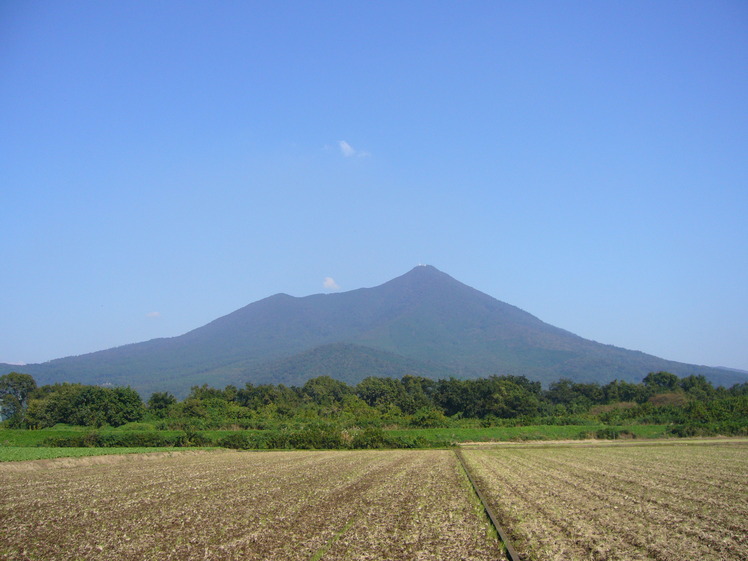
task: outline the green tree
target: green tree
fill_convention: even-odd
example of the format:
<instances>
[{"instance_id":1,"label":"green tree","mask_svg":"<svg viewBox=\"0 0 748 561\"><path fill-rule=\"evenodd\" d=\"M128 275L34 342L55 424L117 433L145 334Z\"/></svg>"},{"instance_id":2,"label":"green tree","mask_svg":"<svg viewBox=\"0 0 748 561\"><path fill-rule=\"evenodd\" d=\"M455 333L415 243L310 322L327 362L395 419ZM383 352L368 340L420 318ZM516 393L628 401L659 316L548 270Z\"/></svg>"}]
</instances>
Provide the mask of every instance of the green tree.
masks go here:
<instances>
[{"instance_id":1,"label":"green tree","mask_svg":"<svg viewBox=\"0 0 748 561\"><path fill-rule=\"evenodd\" d=\"M446 415L451 416L458 414L468 417L476 413L474 406L476 402L477 393L473 384L466 380L459 380L455 378L443 379L437 382L434 398L435 403L444 410Z\"/></svg>"},{"instance_id":2,"label":"green tree","mask_svg":"<svg viewBox=\"0 0 748 561\"><path fill-rule=\"evenodd\" d=\"M422 407L413 414L410 420L410 426L421 428L439 428L448 426L448 420L441 411L434 408L426 407Z\"/></svg>"},{"instance_id":3,"label":"green tree","mask_svg":"<svg viewBox=\"0 0 748 561\"><path fill-rule=\"evenodd\" d=\"M557 381L550 384L547 392L545 392L545 397L553 403L567 405L580 396L575 390L573 381L567 378L562 378Z\"/></svg>"},{"instance_id":4,"label":"green tree","mask_svg":"<svg viewBox=\"0 0 748 561\"><path fill-rule=\"evenodd\" d=\"M27 412L28 424L37 427L50 427L58 423L70 423L74 408L74 398L86 387L80 384L60 383L42 386L35 391Z\"/></svg>"},{"instance_id":5,"label":"green tree","mask_svg":"<svg viewBox=\"0 0 748 561\"><path fill-rule=\"evenodd\" d=\"M414 413L422 408L432 408L436 406L433 398L436 387L436 382L430 379L413 375L406 375L401 378L401 383L408 399L401 404L401 409L407 413Z\"/></svg>"},{"instance_id":6,"label":"green tree","mask_svg":"<svg viewBox=\"0 0 748 561\"><path fill-rule=\"evenodd\" d=\"M242 406L254 411L258 411L262 410L273 417L288 417L294 414L302 403L298 392L282 384L277 385L267 384L255 386L251 383L247 383L244 388L240 389L236 392L236 402Z\"/></svg>"},{"instance_id":7,"label":"green tree","mask_svg":"<svg viewBox=\"0 0 748 561\"><path fill-rule=\"evenodd\" d=\"M168 392L155 392L150 397L147 403L148 410L158 417L163 418L167 416L170 408L177 403L175 396Z\"/></svg>"},{"instance_id":8,"label":"green tree","mask_svg":"<svg viewBox=\"0 0 748 561\"><path fill-rule=\"evenodd\" d=\"M192 386L191 391L188 398L201 399L225 399L224 391L216 388L211 387L207 384L203 384L202 386Z\"/></svg>"},{"instance_id":9,"label":"green tree","mask_svg":"<svg viewBox=\"0 0 748 561\"><path fill-rule=\"evenodd\" d=\"M11 419L16 423L20 423L23 418L24 411L27 407L30 394L36 389L36 382L32 376L15 372L0 376L0 420Z\"/></svg>"},{"instance_id":10,"label":"green tree","mask_svg":"<svg viewBox=\"0 0 748 561\"><path fill-rule=\"evenodd\" d=\"M680 380L679 385L691 398L702 400L710 398L714 395L714 388L704 375L690 375Z\"/></svg>"},{"instance_id":11,"label":"green tree","mask_svg":"<svg viewBox=\"0 0 748 561\"><path fill-rule=\"evenodd\" d=\"M648 396L646 388L641 384L637 384L624 381L620 381L616 379L602 387L605 398L605 402L609 404L620 402L636 402L641 403L645 402Z\"/></svg>"},{"instance_id":12,"label":"green tree","mask_svg":"<svg viewBox=\"0 0 748 561\"><path fill-rule=\"evenodd\" d=\"M381 411L389 410L391 405L397 406L399 410L401 404L408 401L405 391L400 381L392 378L378 377L367 377L356 386L356 394L370 406L379 408Z\"/></svg>"},{"instance_id":13,"label":"green tree","mask_svg":"<svg viewBox=\"0 0 748 561\"><path fill-rule=\"evenodd\" d=\"M352 388L345 383L341 381L336 380L329 376L319 376L308 380L301 389L302 393L312 399L313 402L319 405L329 406L335 403L341 403L345 397L353 393Z\"/></svg>"},{"instance_id":14,"label":"green tree","mask_svg":"<svg viewBox=\"0 0 748 561\"><path fill-rule=\"evenodd\" d=\"M95 386L85 386L72 400L72 414L67 421L72 424L90 426L101 426L107 424L113 426L119 426L128 422L137 421L141 419L144 413L142 401L138 393L134 389L120 387L110 388Z\"/></svg>"},{"instance_id":15,"label":"green tree","mask_svg":"<svg viewBox=\"0 0 748 561\"><path fill-rule=\"evenodd\" d=\"M106 424L117 426L142 419L144 411L142 400L136 391L128 387L117 387L113 388L76 384L56 384L52 386L43 386L34 393L28 413L28 423L32 426L47 427L59 423L98 427Z\"/></svg>"},{"instance_id":16,"label":"green tree","mask_svg":"<svg viewBox=\"0 0 748 561\"><path fill-rule=\"evenodd\" d=\"M646 387L657 393L662 392L675 391L679 386L679 378L674 374L667 372L662 371L654 373L650 373L644 378L643 383Z\"/></svg>"},{"instance_id":17,"label":"green tree","mask_svg":"<svg viewBox=\"0 0 748 561\"><path fill-rule=\"evenodd\" d=\"M108 425L116 426L141 420L144 413L144 406L141 398L137 391L129 387L119 387L109 388L109 406L107 418Z\"/></svg>"}]
</instances>

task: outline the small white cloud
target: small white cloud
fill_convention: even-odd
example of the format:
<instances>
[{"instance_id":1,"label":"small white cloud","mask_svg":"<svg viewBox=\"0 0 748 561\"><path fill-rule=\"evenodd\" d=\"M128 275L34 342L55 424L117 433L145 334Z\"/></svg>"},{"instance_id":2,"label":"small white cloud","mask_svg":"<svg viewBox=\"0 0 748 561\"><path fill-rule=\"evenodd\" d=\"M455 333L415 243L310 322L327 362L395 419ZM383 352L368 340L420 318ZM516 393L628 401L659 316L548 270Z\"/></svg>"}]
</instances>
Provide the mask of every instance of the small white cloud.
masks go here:
<instances>
[{"instance_id":1,"label":"small white cloud","mask_svg":"<svg viewBox=\"0 0 748 561\"><path fill-rule=\"evenodd\" d=\"M146 317L151 318L157 318L161 317L161 313L156 311L154 311L146 314Z\"/></svg>"},{"instance_id":2,"label":"small white cloud","mask_svg":"<svg viewBox=\"0 0 748 561\"><path fill-rule=\"evenodd\" d=\"M333 291L341 289L340 288L340 287L335 281L332 277L326 277L323 282L323 287L328 290L333 290Z\"/></svg>"},{"instance_id":3,"label":"small white cloud","mask_svg":"<svg viewBox=\"0 0 748 561\"><path fill-rule=\"evenodd\" d=\"M351 157L355 155L356 151L349 143L344 140L338 142L342 154L346 157Z\"/></svg>"},{"instance_id":4,"label":"small white cloud","mask_svg":"<svg viewBox=\"0 0 748 561\"><path fill-rule=\"evenodd\" d=\"M366 158L371 156L371 153L366 151L356 149L351 146L346 140L341 140L337 142L342 155L347 158L353 157L360 158Z\"/></svg>"}]
</instances>

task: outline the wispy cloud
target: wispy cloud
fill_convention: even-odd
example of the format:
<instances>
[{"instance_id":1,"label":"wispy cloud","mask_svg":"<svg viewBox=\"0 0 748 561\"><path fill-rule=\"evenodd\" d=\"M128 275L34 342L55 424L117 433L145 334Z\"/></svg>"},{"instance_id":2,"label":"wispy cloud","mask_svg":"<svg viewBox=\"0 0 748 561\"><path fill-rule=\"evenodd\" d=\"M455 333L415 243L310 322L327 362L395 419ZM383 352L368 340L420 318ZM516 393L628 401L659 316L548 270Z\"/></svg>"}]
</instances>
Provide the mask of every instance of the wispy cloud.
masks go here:
<instances>
[{"instance_id":1,"label":"wispy cloud","mask_svg":"<svg viewBox=\"0 0 748 561\"><path fill-rule=\"evenodd\" d=\"M323 282L323 286L325 289L335 291L340 289L340 287L332 277L326 277Z\"/></svg>"},{"instance_id":2,"label":"wispy cloud","mask_svg":"<svg viewBox=\"0 0 748 561\"><path fill-rule=\"evenodd\" d=\"M366 157L371 156L369 152L358 150L352 147L348 142L344 140L340 140L338 143L342 155L347 158L352 157Z\"/></svg>"},{"instance_id":3,"label":"wispy cloud","mask_svg":"<svg viewBox=\"0 0 748 561\"><path fill-rule=\"evenodd\" d=\"M148 318L157 318L161 317L161 313L156 311L153 311L146 314L147 319Z\"/></svg>"},{"instance_id":4,"label":"wispy cloud","mask_svg":"<svg viewBox=\"0 0 748 561\"><path fill-rule=\"evenodd\" d=\"M338 142L342 154L346 157L353 157L356 153L355 149L347 142L344 139Z\"/></svg>"}]
</instances>

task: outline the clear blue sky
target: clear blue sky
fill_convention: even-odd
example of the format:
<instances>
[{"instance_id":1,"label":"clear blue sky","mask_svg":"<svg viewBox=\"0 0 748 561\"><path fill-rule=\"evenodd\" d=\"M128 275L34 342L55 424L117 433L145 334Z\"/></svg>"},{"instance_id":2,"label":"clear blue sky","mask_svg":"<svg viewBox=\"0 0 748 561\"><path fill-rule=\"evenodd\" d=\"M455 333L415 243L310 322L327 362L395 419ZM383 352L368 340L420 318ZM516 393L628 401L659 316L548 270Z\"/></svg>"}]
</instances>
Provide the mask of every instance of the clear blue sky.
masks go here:
<instances>
[{"instance_id":1,"label":"clear blue sky","mask_svg":"<svg viewBox=\"0 0 748 561\"><path fill-rule=\"evenodd\" d=\"M278 291L297 296L378 285L425 262L465 283L584 337L685 362L748 369L748 5L745 1L661 2L104 2L3 0L0 4L0 263L0 362L37 362L185 332Z\"/></svg>"}]
</instances>

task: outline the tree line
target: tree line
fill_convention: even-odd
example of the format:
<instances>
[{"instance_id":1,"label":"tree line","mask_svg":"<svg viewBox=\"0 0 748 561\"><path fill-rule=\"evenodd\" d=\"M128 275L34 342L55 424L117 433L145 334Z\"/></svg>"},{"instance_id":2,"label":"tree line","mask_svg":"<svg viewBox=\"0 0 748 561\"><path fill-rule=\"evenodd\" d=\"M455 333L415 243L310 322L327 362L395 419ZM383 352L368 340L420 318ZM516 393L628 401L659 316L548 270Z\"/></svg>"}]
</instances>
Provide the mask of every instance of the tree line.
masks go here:
<instances>
[{"instance_id":1,"label":"tree line","mask_svg":"<svg viewBox=\"0 0 748 561\"><path fill-rule=\"evenodd\" d=\"M156 429L193 430L218 429L269 429L323 422L342 428L392 426L422 428L464 426L469 421L483 425L584 424L592 420L611 425L631 423L679 424L684 432L704 433L697 427L711 425L723 434L748 434L748 382L728 388L715 387L703 376L680 377L667 372L649 373L640 384L616 380L606 384L574 382L565 378L551 384L547 389L523 376L495 376L466 380L452 378L439 380L409 375L400 378L369 377L354 386L325 375L311 379L302 386L248 383L242 388L231 385L221 389L205 385L192 387L190 394L180 402L170 392L155 392L144 402L136 391L128 387L109 387L67 383L38 386L30 375L15 373L0 376L0 410L5 426L13 428L43 428L62 423L92 427L119 426L129 423L149 423Z\"/></svg>"}]
</instances>

